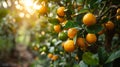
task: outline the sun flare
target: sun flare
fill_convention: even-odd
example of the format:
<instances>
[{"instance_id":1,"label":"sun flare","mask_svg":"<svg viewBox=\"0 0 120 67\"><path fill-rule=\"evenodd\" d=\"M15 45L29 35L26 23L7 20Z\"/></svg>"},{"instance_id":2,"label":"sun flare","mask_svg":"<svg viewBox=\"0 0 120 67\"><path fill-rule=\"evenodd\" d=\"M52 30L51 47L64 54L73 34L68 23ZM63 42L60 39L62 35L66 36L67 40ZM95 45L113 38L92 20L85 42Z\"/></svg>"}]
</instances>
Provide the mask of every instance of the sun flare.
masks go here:
<instances>
[{"instance_id":1,"label":"sun flare","mask_svg":"<svg viewBox=\"0 0 120 67\"><path fill-rule=\"evenodd\" d=\"M31 7L33 4L33 0L23 0L24 5L27 7Z\"/></svg>"},{"instance_id":2,"label":"sun flare","mask_svg":"<svg viewBox=\"0 0 120 67\"><path fill-rule=\"evenodd\" d=\"M40 9L40 5L37 4L37 1L29 0L22 0L21 2L23 5L25 10L30 14L34 14L35 11Z\"/></svg>"}]
</instances>

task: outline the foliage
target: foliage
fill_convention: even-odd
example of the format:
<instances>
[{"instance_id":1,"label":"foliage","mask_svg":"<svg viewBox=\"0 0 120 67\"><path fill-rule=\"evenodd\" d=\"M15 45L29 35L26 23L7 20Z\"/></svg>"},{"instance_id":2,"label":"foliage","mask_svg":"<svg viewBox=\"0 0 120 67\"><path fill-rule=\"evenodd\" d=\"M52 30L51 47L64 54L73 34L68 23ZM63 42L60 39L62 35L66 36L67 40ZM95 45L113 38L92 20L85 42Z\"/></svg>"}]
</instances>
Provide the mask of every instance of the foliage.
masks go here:
<instances>
[{"instance_id":1,"label":"foliage","mask_svg":"<svg viewBox=\"0 0 120 67\"><path fill-rule=\"evenodd\" d=\"M50 40L50 46L46 46L48 47L48 52L46 52L46 54L53 53L51 54L55 54L59 56L59 59L55 61L52 61L51 66L70 66L74 67L80 66L85 67L92 66L97 67L109 65L112 65L112 62L116 61L114 60L120 57L119 54L119 50L120 46L119 45L120 43L118 42L120 38L119 37L119 32L118 28L120 24L119 25L120 20L117 20L116 17L118 15L116 11L120 7L118 3L114 3L117 1L101 0L63 0L59 1L51 0L52 1L47 1L46 4L52 3L56 3L57 8L54 7L53 10L57 10L54 12L51 10L50 9L48 14L47 12L48 15L43 15L49 17L48 19L48 23L50 23L53 25L60 24L62 27L62 31L67 31L68 33L69 28L76 28L78 31L74 38L69 38L65 41L60 40L58 36L61 32L57 33L53 30L50 31L56 33L56 37L52 35L54 39ZM88 26L83 23L83 18L86 13L92 13L96 18L96 23L89 26ZM66 52L64 49L64 43L68 40L73 40L76 47L75 51L73 52ZM97 37L97 41L94 43L88 43L86 40L86 35L89 33L91 33L96 35ZM84 48L77 45L76 41L78 37L80 37L84 38L86 46ZM61 16L57 14L59 7L61 7L61 6L65 7L65 11L64 9L65 15ZM107 29L107 25L105 24L109 21L112 21L115 26L111 29ZM62 18L66 19L66 20L62 22L58 22L60 21L56 19L56 16ZM75 58L77 55L79 59L77 61ZM52 12L54 16L49 16ZM98 34L103 30L105 31L103 32L101 33L103 34ZM91 20L91 17L88 16L89 19ZM52 8L50 7L48 6L48 8ZM90 38L92 38L91 36ZM111 3L113 4L110 4ZM115 38L117 39L114 39ZM118 43L115 43L116 42Z\"/></svg>"},{"instance_id":2,"label":"foliage","mask_svg":"<svg viewBox=\"0 0 120 67\"><path fill-rule=\"evenodd\" d=\"M115 65L116 65L115 61L120 58L120 41L119 43L120 37L120 20L115 17L120 15L117 11L117 9L120 9L120 5L117 0L33 0L33 2L38 4L41 9L35 10L33 9L35 11L28 10L24 7L26 6L21 4L20 0L15 0L18 1L18 4L14 4L14 1L11 1L13 4L7 8L3 8L3 6L0 6L0 56L0 60L9 60L2 57L6 56L10 56L10 51L18 44L23 44L28 46L33 53L37 57L31 65L31 67L41 66L41 65L45 67L49 66L50 67L111 67ZM65 49L72 50L69 48L64 48L64 44L70 45L65 42L68 40L73 40L75 49L69 52L65 51ZM92 19L89 15L86 20L85 23L90 21L91 19L89 27L88 25L84 24L83 18L87 13L91 13L94 17ZM72 28L75 28L77 33L74 34L74 30L71 35L75 37L69 38L68 34L68 30ZM82 47L77 44L77 39L79 38L83 38L82 40L84 44L84 47ZM60 25L62 29L56 32L54 28L55 25ZM112 25L112 28L107 28L107 21L111 21ZM94 34L96 38L94 38L91 36L86 39L87 34L88 34L90 33ZM58 57L53 60L52 56L47 58L47 54L48 55L51 54ZM96 42L91 43L87 42L87 39L95 41ZM60 7L66 7L60 11L58 11L59 6ZM24 8L18 9L17 8L18 5ZM65 20L61 22L58 18L64 19ZM94 21L93 25L92 23L91 25L91 21ZM31 10L33 6L31 6L30 8ZM109 25L108 23L109 27L111 27L110 23ZM103 32L100 35L99 32ZM0 1L1 4L3 2L1 1ZM59 14L63 14L62 16ZM46 59L44 60L42 59L44 58ZM41 59L43 60L41 63Z\"/></svg>"}]
</instances>

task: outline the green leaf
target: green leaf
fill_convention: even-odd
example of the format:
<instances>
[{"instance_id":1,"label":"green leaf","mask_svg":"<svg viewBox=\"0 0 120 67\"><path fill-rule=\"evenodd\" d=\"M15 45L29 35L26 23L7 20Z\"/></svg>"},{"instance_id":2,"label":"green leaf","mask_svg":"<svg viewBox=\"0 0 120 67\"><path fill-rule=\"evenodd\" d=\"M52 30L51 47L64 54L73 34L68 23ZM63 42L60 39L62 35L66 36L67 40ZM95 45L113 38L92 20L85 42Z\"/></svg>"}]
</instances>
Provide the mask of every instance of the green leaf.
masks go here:
<instances>
[{"instance_id":1,"label":"green leaf","mask_svg":"<svg viewBox=\"0 0 120 67\"><path fill-rule=\"evenodd\" d=\"M76 16L76 22L80 25L84 24L82 22L83 16L86 14L83 13Z\"/></svg>"},{"instance_id":2,"label":"green leaf","mask_svg":"<svg viewBox=\"0 0 120 67\"><path fill-rule=\"evenodd\" d=\"M79 64L80 66L81 67L87 67L89 66L82 61L81 60Z\"/></svg>"},{"instance_id":3,"label":"green leaf","mask_svg":"<svg viewBox=\"0 0 120 67\"><path fill-rule=\"evenodd\" d=\"M97 3L99 3L103 0L97 0Z\"/></svg>"},{"instance_id":4,"label":"green leaf","mask_svg":"<svg viewBox=\"0 0 120 67\"><path fill-rule=\"evenodd\" d=\"M55 48L56 47L50 47L49 50L49 52L52 52L50 53L54 52Z\"/></svg>"},{"instance_id":5,"label":"green leaf","mask_svg":"<svg viewBox=\"0 0 120 67\"><path fill-rule=\"evenodd\" d=\"M73 39L74 43L75 45L76 43L77 37L77 33Z\"/></svg>"},{"instance_id":6,"label":"green leaf","mask_svg":"<svg viewBox=\"0 0 120 67\"><path fill-rule=\"evenodd\" d=\"M7 9L0 9L0 19L1 19L6 16L9 12L9 10Z\"/></svg>"},{"instance_id":7,"label":"green leaf","mask_svg":"<svg viewBox=\"0 0 120 67\"><path fill-rule=\"evenodd\" d=\"M75 22L69 21L65 24L64 28L70 28L80 26Z\"/></svg>"},{"instance_id":8,"label":"green leaf","mask_svg":"<svg viewBox=\"0 0 120 67\"><path fill-rule=\"evenodd\" d=\"M74 64L73 67L80 67L80 65L78 64Z\"/></svg>"},{"instance_id":9,"label":"green leaf","mask_svg":"<svg viewBox=\"0 0 120 67\"><path fill-rule=\"evenodd\" d=\"M105 16L102 17L103 19L99 22L104 23L105 23L109 21L109 18L104 18Z\"/></svg>"},{"instance_id":10,"label":"green leaf","mask_svg":"<svg viewBox=\"0 0 120 67\"><path fill-rule=\"evenodd\" d=\"M102 30L103 30L103 26L101 25L96 24L91 26L86 26L85 28L88 33L97 33Z\"/></svg>"},{"instance_id":11,"label":"green leaf","mask_svg":"<svg viewBox=\"0 0 120 67\"><path fill-rule=\"evenodd\" d=\"M35 64L31 64L30 67L35 67L36 65Z\"/></svg>"},{"instance_id":12,"label":"green leaf","mask_svg":"<svg viewBox=\"0 0 120 67\"><path fill-rule=\"evenodd\" d=\"M110 63L104 64L103 67L113 67L113 63L112 62Z\"/></svg>"},{"instance_id":13,"label":"green leaf","mask_svg":"<svg viewBox=\"0 0 120 67\"><path fill-rule=\"evenodd\" d=\"M103 64L104 64L108 57L108 53L106 51L104 47L100 47L98 50L98 54L100 63Z\"/></svg>"},{"instance_id":14,"label":"green leaf","mask_svg":"<svg viewBox=\"0 0 120 67\"><path fill-rule=\"evenodd\" d=\"M54 67L57 67L59 63L58 60L53 63Z\"/></svg>"},{"instance_id":15,"label":"green leaf","mask_svg":"<svg viewBox=\"0 0 120 67\"><path fill-rule=\"evenodd\" d=\"M109 57L106 62L107 63L111 62L120 57L120 50L117 51L112 53Z\"/></svg>"},{"instance_id":16,"label":"green leaf","mask_svg":"<svg viewBox=\"0 0 120 67\"><path fill-rule=\"evenodd\" d=\"M59 45L62 41L60 40L54 43L55 46Z\"/></svg>"},{"instance_id":17,"label":"green leaf","mask_svg":"<svg viewBox=\"0 0 120 67\"><path fill-rule=\"evenodd\" d=\"M98 56L95 54L93 54L89 52L85 52L82 57L82 59L86 64L91 65L98 65L99 63Z\"/></svg>"},{"instance_id":18,"label":"green leaf","mask_svg":"<svg viewBox=\"0 0 120 67\"><path fill-rule=\"evenodd\" d=\"M99 1L97 0L91 0L90 3L90 8L92 9L97 8L100 3L96 1Z\"/></svg>"},{"instance_id":19,"label":"green leaf","mask_svg":"<svg viewBox=\"0 0 120 67\"><path fill-rule=\"evenodd\" d=\"M81 11L77 13L79 14L85 13L89 12L89 9L88 8L84 8L80 10Z\"/></svg>"},{"instance_id":20,"label":"green leaf","mask_svg":"<svg viewBox=\"0 0 120 67\"><path fill-rule=\"evenodd\" d=\"M48 21L52 24L54 25L59 24L59 20L55 18L48 18Z\"/></svg>"},{"instance_id":21,"label":"green leaf","mask_svg":"<svg viewBox=\"0 0 120 67\"><path fill-rule=\"evenodd\" d=\"M84 0L77 0L77 2L82 4Z\"/></svg>"}]
</instances>

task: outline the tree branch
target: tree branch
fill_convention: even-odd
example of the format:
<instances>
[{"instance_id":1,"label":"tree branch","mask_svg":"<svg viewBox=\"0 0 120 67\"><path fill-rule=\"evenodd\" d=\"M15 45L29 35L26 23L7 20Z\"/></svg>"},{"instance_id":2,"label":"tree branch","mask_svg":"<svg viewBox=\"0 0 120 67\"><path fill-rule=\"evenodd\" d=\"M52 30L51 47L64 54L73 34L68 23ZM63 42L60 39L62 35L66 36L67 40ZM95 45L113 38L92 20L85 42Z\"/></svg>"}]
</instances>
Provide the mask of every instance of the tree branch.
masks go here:
<instances>
[{"instance_id":1,"label":"tree branch","mask_svg":"<svg viewBox=\"0 0 120 67\"><path fill-rule=\"evenodd\" d=\"M106 14L113 8L118 8L118 6L114 5L111 6L104 12L99 16L98 17L97 21L98 19L98 22L101 18L102 17Z\"/></svg>"},{"instance_id":2,"label":"tree branch","mask_svg":"<svg viewBox=\"0 0 120 67\"><path fill-rule=\"evenodd\" d=\"M109 7L100 17L104 16L105 14L113 8L117 8L117 6L115 5L113 5Z\"/></svg>"},{"instance_id":3,"label":"tree branch","mask_svg":"<svg viewBox=\"0 0 120 67\"><path fill-rule=\"evenodd\" d=\"M100 16L107 5L107 2L105 2L105 3L99 14Z\"/></svg>"}]
</instances>

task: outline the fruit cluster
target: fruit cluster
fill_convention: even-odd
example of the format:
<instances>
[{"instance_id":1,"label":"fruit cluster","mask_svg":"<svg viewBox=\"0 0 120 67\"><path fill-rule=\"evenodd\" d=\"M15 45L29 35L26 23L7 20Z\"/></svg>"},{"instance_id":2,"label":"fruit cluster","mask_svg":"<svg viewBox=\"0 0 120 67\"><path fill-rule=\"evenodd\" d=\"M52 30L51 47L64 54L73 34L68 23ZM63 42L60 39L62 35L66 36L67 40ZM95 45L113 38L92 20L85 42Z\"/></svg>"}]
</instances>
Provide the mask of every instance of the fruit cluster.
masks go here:
<instances>
[{"instance_id":1,"label":"fruit cluster","mask_svg":"<svg viewBox=\"0 0 120 67\"><path fill-rule=\"evenodd\" d=\"M118 8L117 11L117 17L116 15L117 20L120 20L120 8Z\"/></svg>"},{"instance_id":2,"label":"fruit cluster","mask_svg":"<svg viewBox=\"0 0 120 67\"><path fill-rule=\"evenodd\" d=\"M51 54L53 53L49 53L48 55L48 59L49 57L52 61L56 61L59 57L56 55Z\"/></svg>"},{"instance_id":3,"label":"fruit cluster","mask_svg":"<svg viewBox=\"0 0 120 67\"><path fill-rule=\"evenodd\" d=\"M76 35L79 34L79 29L78 29L74 27L69 28L67 29L63 29L64 25L68 22L65 18L65 7L61 6L63 7L59 7L57 10L57 15L58 15L56 19L58 19L59 23L55 25L54 26L54 30L57 34L58 32L58 38L63 41L62 45L65 51L68 52L73 52L77 47L81 47L79 48L84 49L88 46L90 46L87 44L94 44L97 40L97 38L95 34L91 33L87 33L86 37L77 37L76 43L74 40L73 40ZM90 26L96 24L96 16L95 18L94 14L90 13L88 13L84 15L83 20L83 24L87 25L85 26Z\"/></svg>"},{"instance_id":4,"label":"fruit cluster","mask_svg":"<svg viewBox=\"0 0 120 67\"><path fill-rule=\"evenodd\" d=\"M114 38L115 34L117 34L118 36L119 30L119 24L118 20L120 20L119 18L120 14L120 9L112 6L110 8L106 9L107 7L108 6L100 7L102 5L99 3L97 3L101 5L99 6L96 5L99 9L92 9L92 7L96 8L97 7L92 6L92 1L90 1L91 3L89 4L88 5L89 8L88 8L85 6L86 4L81 5L76 3L77 4L69 3L66 2L66 5L59 5L59 6L56 10L56 11L52 17L48 15L48 22L52 24L50 25L54 27L52 28L53 38L56 42L53 43L53 40L50 41L50 45L48 47L48 58L50 58L54 61L58 59L58 55L59 57L59 59L64 58L64 60L58 60L57 62L61 64L61 62L67 62L71 61L70 64L73 63L74 65L75 61L79 63L79 62L84 61L86 64L91 65L98 65L102 63L100 62L106 63L101 60L101 53L105 51L106 52L112 50ZM112 11L114 11L117 10L116 12L112 13ZM76 4L79 5L80 6L76 6ZM89 63L89 58L91 58ZM108 11L109 11L109 13L105 12ZM89 6L90 4L91 6L90 8ZM53 54L55 54L55 58L54 56ZM109 57L108 55L105 56ZM102 7L102 10L99 10L101 9ZM111 9L114 8L116 9ZM93 57L94 54L94 59ZM73 7L73 11L72 9ZM103 54L105 54L104 52ZM96 55L97 53L97 57ZM114 14L116 15L113 15Z\"/></svg>"}]
</instances>

